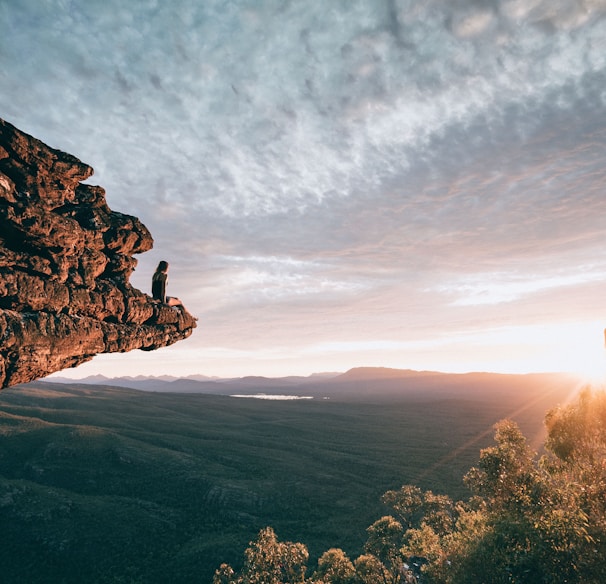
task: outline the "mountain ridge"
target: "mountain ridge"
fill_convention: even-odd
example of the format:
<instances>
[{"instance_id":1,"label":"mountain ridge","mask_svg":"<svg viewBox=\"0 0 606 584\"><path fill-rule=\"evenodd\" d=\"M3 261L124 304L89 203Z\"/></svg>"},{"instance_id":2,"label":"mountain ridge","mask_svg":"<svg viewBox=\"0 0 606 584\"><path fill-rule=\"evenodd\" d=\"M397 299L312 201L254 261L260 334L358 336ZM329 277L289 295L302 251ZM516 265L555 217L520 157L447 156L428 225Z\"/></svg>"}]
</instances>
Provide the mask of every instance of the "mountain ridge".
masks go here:
<instances>
[{"instance_id":1,"label":"mountain ridge","mask_svg":"<svg viewBox=\"0 0 606 584\"><path fill-rule=\"evenodd\" d=\"M100 385L164 393L178 393L220 395L253 395L257 394L280 395L294 395L324 399L360 400L365 399L393 399L402 394L422 396L430 395L442 399L454 396L483 396L490 386L490 393L522 393L527 390L536 391L541 384L547 388L575 386L578 382L574 376L566 373L540 373L514 374L481 372L453 373L363 367L351 369L341 374L328 373L320 378L316 375L302 377L290 376L279 378L270 378L259 376L248 376L237 378L195 379L196 376L166 380L154 376L131 378L121 377L104 379ZM55 377L50 377L46 381L60 383L78 383L94 385L96 377L77 380Z\"/></svg>"}]
</instances>

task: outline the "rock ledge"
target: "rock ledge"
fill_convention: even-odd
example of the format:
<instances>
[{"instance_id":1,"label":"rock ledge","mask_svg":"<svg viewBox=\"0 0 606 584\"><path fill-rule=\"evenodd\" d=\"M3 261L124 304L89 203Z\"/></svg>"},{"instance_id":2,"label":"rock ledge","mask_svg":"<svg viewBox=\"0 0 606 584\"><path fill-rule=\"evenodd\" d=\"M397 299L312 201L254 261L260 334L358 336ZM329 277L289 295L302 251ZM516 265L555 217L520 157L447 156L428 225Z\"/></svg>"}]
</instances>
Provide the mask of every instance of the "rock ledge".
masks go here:
<instances>
[{"instance_id":1,"label":"rock ledge","mask_svg":"<svg viewBox=\"0 0 606 584\"><path fill-rule=\"evenodd\" d=\"M100 353L125 352L134 349L153 350L187 338L196 326L196 320L186 310L163 305L130 285L129 278L137 262L132 255L152 249L153 240L148 230L137 218L109 210L102 187L81 183L93 174L93 169L69 154L51 148L0 119L0 388L30 381L69 367L75 367Z\"/></svg>"}]
</instances>

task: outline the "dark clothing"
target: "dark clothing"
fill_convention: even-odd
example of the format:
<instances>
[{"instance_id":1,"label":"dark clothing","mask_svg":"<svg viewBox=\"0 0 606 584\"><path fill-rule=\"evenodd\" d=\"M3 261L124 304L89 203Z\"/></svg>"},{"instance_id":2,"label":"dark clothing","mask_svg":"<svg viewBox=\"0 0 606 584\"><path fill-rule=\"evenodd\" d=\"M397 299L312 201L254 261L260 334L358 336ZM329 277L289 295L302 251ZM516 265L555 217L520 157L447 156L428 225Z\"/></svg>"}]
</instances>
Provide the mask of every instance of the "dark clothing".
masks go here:
<instances>
[{"instance_id":1,"label":"dark clothing","mask_svg":"<svg viewBox=\"0 0 606 584\"><path fill-rule=\"evenodd\" d=\"M162 302L162 303L166 303L166 290L167 274L164 272L157 272L153 275L152 282L152 294L153 298Z\"/></svg>"}]
</instances>

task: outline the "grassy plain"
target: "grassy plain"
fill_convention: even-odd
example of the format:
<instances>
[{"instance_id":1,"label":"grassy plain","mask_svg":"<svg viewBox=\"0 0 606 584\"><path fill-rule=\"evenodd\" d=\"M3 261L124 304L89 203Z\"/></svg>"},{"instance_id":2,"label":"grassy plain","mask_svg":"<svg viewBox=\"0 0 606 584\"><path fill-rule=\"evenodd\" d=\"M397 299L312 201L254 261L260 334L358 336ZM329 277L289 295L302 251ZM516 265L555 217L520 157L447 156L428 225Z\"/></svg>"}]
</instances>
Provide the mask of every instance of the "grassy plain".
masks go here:
<instances>
[{"instance_id":1,"label":"grassy plain","mask_svg":"<svg viewBox=\"0 0 606 584\"><path fill-rule=\"evenodd\" d=\"M479 449L491 443L493 423L508 416L517 421L528 438L540 437L545 410L565 400L575 384L569 379L552 376L444 376L379 380L360 375L306 387L313 400L267 401L206 394L150 393L123 388L37 382L0 393L0 521L2 528L0 571L3 584L40 583L210 583L214 569L223 561L237 566L248 543L263 526L272 526L280 539L306 543L313 559L330 547L341 547L353 557L361 553L367 527L386 512L379 499L385 491L409 483L456 497L467 496L461 477L478 459Z\"/></svg>"}]
</instances>

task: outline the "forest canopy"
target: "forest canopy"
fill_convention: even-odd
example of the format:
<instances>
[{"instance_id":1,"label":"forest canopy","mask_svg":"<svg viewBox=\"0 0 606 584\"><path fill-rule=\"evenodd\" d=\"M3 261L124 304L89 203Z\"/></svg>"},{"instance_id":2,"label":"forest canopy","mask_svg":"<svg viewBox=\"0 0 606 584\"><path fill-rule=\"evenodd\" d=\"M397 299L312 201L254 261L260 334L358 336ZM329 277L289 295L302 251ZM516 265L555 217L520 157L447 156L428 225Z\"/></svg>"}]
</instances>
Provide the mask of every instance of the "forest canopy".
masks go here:
<instances>
[{"instance_id":1,"label":"forest canopy","mask_svg":"<svg viewBox=\"0 0 606 584\"><path fill-rule=\"evenodd\" d=\"M586 388L581 391L574 402L550 410L545 417L547 437L543 456L534 452L516 424L508 419L495 425L494 446L481 450L478 464L467 472L463 480L472 493L467 500L459 501L410 485L384 493L383 500L392 513L379 519L368 528L364 553L353 561L340 549L333 548L321 555L315 568L308 567L309 554L304 543L281 542L271 527L263 529L245 552L243 567L238 571L224 563L215 573L214 584L453 584L463 582L470 584L540 583L557 582L598 584L606 581L606 398L606 391Z\"/></svg>"}]
</instances>

